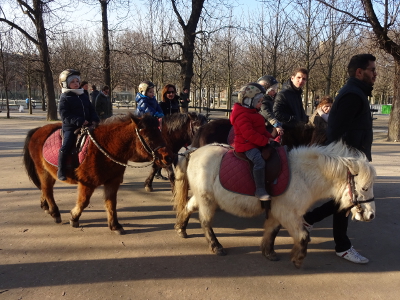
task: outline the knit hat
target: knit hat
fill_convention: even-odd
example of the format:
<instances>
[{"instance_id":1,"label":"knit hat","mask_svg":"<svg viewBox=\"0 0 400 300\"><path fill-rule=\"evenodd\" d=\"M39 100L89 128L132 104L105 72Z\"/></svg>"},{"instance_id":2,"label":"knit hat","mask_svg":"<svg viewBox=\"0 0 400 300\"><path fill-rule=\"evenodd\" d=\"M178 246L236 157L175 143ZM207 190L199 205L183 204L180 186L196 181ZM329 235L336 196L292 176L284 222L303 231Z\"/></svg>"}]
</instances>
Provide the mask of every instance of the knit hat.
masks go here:
<instances>
[{"instance_id":1,"label":"knit hat","mask_svg":"<svg viewBox=\"0 0 400 300\"><path fill-rule=\"evenodd\" d=\"M76 75L69 75L71 76L67 77L67 87L69 87L69 85L73 79L77 78L79 81L79 82L81 81L80 76Z\"/></svg>"}]
</instances>

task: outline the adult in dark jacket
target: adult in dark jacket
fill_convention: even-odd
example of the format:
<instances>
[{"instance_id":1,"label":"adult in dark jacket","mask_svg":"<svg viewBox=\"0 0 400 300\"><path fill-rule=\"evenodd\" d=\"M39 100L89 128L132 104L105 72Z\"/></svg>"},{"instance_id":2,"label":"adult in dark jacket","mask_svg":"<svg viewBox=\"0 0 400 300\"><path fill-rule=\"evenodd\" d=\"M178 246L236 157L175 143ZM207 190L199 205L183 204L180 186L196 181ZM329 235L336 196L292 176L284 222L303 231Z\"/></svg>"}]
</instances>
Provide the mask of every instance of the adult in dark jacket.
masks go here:
<instances>
[{"instance_id":1,"label":"adult in dark jacket","mask_svg":"<svg viewBox=\"0 0 400 300\"><path fill-rule=\"evenodd\" d=\"M87 81L83 81L80 83L80 87L78 88L82 88L84 91L85 95L89 98L88 87L88 83Z\"/></svg>"},{"instance_id":2,"label":"adult in dark jacket","mask_svg":"<svg viewBox=\"0 0 400 300\"><path fill-rule=\"evenodd\" d=\"M164 114L164 115L168 115L179 112L179 97L176 93L176 89L175 85L169 84L168 84L163 87L161 95L161 100L159 104Z\"/></svg>"},{"instance_id":3,"label":"adult in dark jacket","mask_svg":"<svg viewBox=\"0 0 400 300\"><path fill-rule=\"evenodd\" d=\"M264 75L256 81L265 88L266 92L263 99L261 107L260 113L264 118L266 123L267 129L271 134L274 138L278 135L282 135L284 131L281 123L277 120L273 111L274 101L277 93L279 82L272 76L268 75Z\"/></svg>"},{"instance_id":4,"label":"adult in dark jacket","mask_svg":"<svg viewBox=\"0 0 400 300\"><path fill-rule=\"evenodd\" d=\"M169 84L168 84L163 87L161 94L161 100L159 103L164 115L170 115L174 113L179 113L179 97L176 93L176 89L175 85ZM168 178L162 175L161 170L161 168L159 168L156 173L155 176L156 179L168 180Z\"/></svg>"},{"instance_id":5,"label":"adult in dark jacket","mask_svg":"<svg viewBox=\"0 0 400 300\"><path fill-rule=\"evenodd\" d=\"M59 112L62 121L63 141L62 146L59 152L58 165L58 171L57 175L59 180L64 181L66 180L66 161L68 153L72 148L75 141L75 136L74 131L84 125L87 126L95 126L99 123L99 119L83 89L79 88L80 84L80 72L72 69L67 69L62 72L59 77L59 82L62 89L62 94L60 95Z\"/></svg>"},{"instance_id":6,"label":"adult in dark jacket","mask_svg":"<svg viewBox=\"0 0 400 300\"><path fill-rule=\"evenodd\" d=\"M101 92L97 96L95 105L96 111L98 115L101 120L104 120L112 116L112 104L109 98L109 85L108 87L107 85L103 87Z\"/></svg>"},{"instance_id":7,"label":"adult in dark jacket","mask_svg":"<svg viewBox=\"0 0 400 300\"><path fill-rule=\"evenodd\" d=\"M95 102L98 95L100 93L97 89L96 85L92 85L91 90L93 91L90 94L90 99L93 106L95 109Z\"/></svg>"},{"instance_id":8,"label":"adult in dark jacket","mask_svg":"<svg viewBox=\"0 0 400 300\"><path fill-rule=\"evenodd\" d=\"M290 80L284 84L281 91L279 91L275 98L274 104L273 111L277 120L282 123L283 129L295 127L299 122L304 124L308 122L308 118L303 107L301 95L302 95L302 88L305 84L308 78L308 70L301 68L296 68L292 73Z\"/></svg>"},{"instance_id":9,"label":"adult in dark jacket","mask_svg":"<svg viewBox=\"0 0 400 300\"><path fill-rule=\"evenodd\" d=\"M370 161L372 160L371 155L371 149L373 137L372 124L372 120L368 98L371 94L375 80L377 75L375 62L376 58L370 54L360 54L352 57L348 66L348 73L350 77L345 85L341 89L336 97L329 115L327 133L328 143L334 142L342 139L346 144L355 148L363 152ZM348 220L347 211L338 211L338 206L331 200L310 212L304 214L304 225L307 230L311 231L313 224L333 214L333 232L336 254L340 257L355 263L366 264L369 260L358 253L353 247L347 235Z\"/></svg>"}]
</instances>

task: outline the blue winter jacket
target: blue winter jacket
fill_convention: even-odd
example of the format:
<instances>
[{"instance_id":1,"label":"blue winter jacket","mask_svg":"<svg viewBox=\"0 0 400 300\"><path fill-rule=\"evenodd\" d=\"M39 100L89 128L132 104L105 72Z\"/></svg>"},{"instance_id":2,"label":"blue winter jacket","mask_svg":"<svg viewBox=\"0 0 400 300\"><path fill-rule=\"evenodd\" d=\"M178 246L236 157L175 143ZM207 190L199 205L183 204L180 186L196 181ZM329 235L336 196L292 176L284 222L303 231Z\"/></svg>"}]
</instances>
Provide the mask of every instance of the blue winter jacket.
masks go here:
<instances>
[{"instance_id":1,"label":"blue winter jacket","mask_svg":"<svg viewBox=\"0 0 400 300\"><path fill-rule=\"evenodd\" d=\"M141 116L142 115L147 113L151 115L159 118L164 116L163 112L157 101L155 97L151 98L140 93L137 93L136 97L137 107L137 115Z\"/></svg>"},{"instance_id":2,"label":"blue winter jacket","mask_svg":"<svg viewBox=\"0 0 400 300\"><path fill-rule=\"evenodd\" d=\"M99 122L99 119L87 95L85 94L77 95L76 93L69 91L60 95L59 109L59 113L61 117L62 123L62 129L65 131L73 131L81 127L86 119L89 123L90 126L92 122Z\"/></svg>"}]
</instances>

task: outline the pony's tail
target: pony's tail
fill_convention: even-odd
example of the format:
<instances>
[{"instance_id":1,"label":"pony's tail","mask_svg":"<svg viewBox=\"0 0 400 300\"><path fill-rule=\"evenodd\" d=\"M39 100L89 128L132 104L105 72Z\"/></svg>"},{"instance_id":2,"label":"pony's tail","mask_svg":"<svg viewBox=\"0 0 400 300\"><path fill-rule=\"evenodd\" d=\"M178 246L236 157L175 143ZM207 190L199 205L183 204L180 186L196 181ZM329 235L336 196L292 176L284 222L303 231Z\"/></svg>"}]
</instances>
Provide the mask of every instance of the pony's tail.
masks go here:
<instances>
[{"instance_id":1,"label":"pony's tail","mask_svg":"<svg viewBox=\"0 0 400 300\"><path fill-rule=\"evenodd\" d=\"M29 131L25 140L25 142L23 150L23 160L25 168L30 179L35 185L39 189L41 189L41 185L40 180L36 171L36 168L33 160L30 154L29 150L29 146L32 136L40 127L39 127Z\"/></svg>"},{"instance_id":2,"label":"pony's tail","mask_svg":"<svg viewBox=\"0 0 400 300\"><path fill-rule=\"evenodd\" d=\"M174 209L178 215L183 210L188 202L188 195L189 185L188 178L186 173L190 155L194 150L188 150L183 154L185 155L180 157L177 164L174 169L175 177L175 182L173 195L174 197Z\"/></svg>"}]
</instances>

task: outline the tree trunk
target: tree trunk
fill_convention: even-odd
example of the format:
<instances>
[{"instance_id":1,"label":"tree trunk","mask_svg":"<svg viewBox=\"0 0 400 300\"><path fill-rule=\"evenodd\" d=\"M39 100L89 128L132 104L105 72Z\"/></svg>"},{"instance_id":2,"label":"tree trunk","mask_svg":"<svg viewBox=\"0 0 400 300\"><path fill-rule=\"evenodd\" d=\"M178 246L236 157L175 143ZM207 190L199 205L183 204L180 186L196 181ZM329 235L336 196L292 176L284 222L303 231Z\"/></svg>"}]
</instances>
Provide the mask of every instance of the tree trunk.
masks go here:
<instances>
[{"instance_id":1,"label":"tree trunk","mask_svg":"<svg viewBox=\"0 0 400 300\"><path fill-rule=\"evenodd\" d=\"M102 65L103 73L104 85L108 85L110 88L110 94L112 90L111 84L111 80L110 57L109 35L108 24L108 16L107 14L108 0L100 0L102 17L102 37L103 45L102 43L103 51L103 67Z\"/></svg>"},{"instance_id":2,"label":"tree trunk","mask_svg":"<svg viewBox=\"0 0 400 300\"><path fill-rule=\"evenodd\" d=\"M51 69L49 53L47 42L46 31L44 26L43 17L43 5L42 1L38 0L33 0L33 6L35 14L35 18L38 42L38 48L43 65L44 79L47 97L47 120L57 120L57 108L55 98L54 86L52 69Z\"/></svg>"},{"instance_id":3,"label":"tree trunk","mask_svg":"<svg viewBox=\"0 0 400 300\"><path fill-rule=\"evenodd\" d=\"M394 95L392 104L392 108L389 119L388 134L388 141L400 142L400 109L399 105L400 93L400 60L398 59L396 60L395 61L395 70L394 87L393 92L394 90Z\"/></svg>"}]
</instances>

